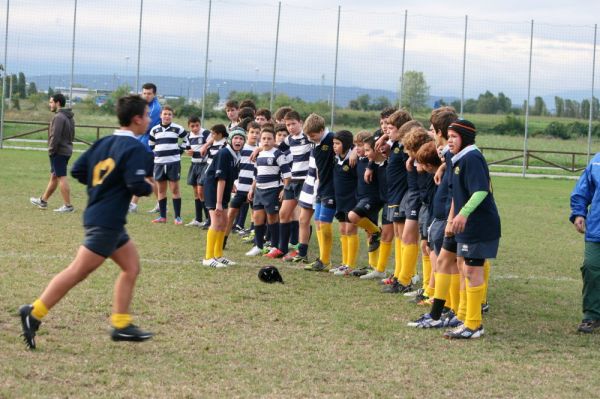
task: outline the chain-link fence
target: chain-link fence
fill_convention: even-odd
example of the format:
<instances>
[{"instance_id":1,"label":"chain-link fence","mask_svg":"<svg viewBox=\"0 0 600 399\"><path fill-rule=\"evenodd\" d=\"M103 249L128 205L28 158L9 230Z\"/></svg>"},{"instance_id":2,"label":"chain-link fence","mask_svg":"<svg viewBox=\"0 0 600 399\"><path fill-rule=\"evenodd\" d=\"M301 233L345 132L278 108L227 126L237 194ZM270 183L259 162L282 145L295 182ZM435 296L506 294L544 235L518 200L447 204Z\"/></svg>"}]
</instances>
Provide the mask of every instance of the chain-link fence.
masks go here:
<instances>
[{"instance_id":1,"label":"chain-link fence","mask_svg":"<svg viewBox=\"0 0 600 399\"><path fill-rule=\"evenodd\" d=\"M129 1L56 0L50 3L39 0L4 1L0 6L0 22L4 36L1 101L0 146L7 135L5 113L19 108L32 111L17 114L23 121L34 117L48 91L66 93L77 108L87 101L86 111L93 112L116 90L125 86L135 92L147 81L155 82L166 101L182 101L209 118L233 92L251 95L264 106L273 109L288 102L302 102L306 107L325 114L330 125L359 128L377 124L377 111L388 105L403 105L425 122L428 110L445 104L452 105L464 116L475 121L481 132L490 134L485 146L523 151L512 159L513 165L546 164L527 151L549 149L538 138L575 139L565 148L580 167L590 153L600 149L599 104L593 95L595 78L596 26L552 25L531 21L503 22L473 18L410 14L410 10L342 7L299 7L266 0L250 1L133 0ZM499 150L490 150L491 157L502 158Z\"/></svg>"}]
</instances>

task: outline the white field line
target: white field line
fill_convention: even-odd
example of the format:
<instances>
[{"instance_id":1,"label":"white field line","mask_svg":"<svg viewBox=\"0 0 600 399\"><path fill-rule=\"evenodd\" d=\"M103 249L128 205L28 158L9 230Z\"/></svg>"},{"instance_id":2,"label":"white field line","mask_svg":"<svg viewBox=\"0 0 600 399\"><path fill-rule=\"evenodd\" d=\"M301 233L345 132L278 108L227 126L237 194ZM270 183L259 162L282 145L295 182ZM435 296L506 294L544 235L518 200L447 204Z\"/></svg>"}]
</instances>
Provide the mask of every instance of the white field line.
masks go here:
<instances>
[{"instance_id":1,"label":"white field line","mask_svg":"<svg viewBox=\"0 0 600 399\"><path fill-rule=\"evenodd\" d=\"M7 141L14 142L35 143L47 143L47 140L41 139L28 139L16 138L13 138L9 139L5 139L4 142L9 142ZM76 142L73 142L74 145L85 145L85 143L74 141Z\"/></svg>"},{"instance_id":2,"label":"white field line","mask_svg":"<svg viewBox=\"0 0 600 399\"><path fill-rule=\"evenodd\" d=\"M553 282L579 283L582 280L569 277L524 276L514 275L511 274L505 275L500 275L492 273L491 278L493 280L521 280ZM63 260L66 262L73 260L73 255L55 255L6 252L4 253L0 253L0 259L12 259L16 258L26 260L36 261L43 260ZM156 259L140 258L142 266L145 264L159 264L182 265L193 264L203 267L200 264L201 259L159 260ZM282 268L300 270L297 266L282 264L278 267Z\"/></svg>"}]
</instances>

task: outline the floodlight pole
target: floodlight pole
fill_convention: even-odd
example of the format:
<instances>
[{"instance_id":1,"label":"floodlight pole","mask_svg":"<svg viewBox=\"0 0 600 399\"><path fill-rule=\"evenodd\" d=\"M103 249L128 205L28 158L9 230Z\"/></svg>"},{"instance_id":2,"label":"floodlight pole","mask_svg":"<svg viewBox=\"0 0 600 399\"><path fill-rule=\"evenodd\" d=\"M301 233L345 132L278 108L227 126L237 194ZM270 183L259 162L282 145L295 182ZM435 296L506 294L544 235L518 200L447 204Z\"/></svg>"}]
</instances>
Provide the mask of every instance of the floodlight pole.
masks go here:
<instances>
[{"instance_id":1,"label":"floodlight pole","mask_svg":"<svg viewBox=\"0 0 600 399\"><path fill-rule=\"evenodd\" d=\"M281 1L278 4L278 10L276 30L275 53L274 55L273 72L271 89L270 98L270 104L269 106L270 112L273 112L273 108L275 96L275 88L276 72L278 53L278 47L280 27L281 5Z\"/></svg>"},{"instance_id":2,"label":"floodlight pole","mask_svg":"<svg viewBox=\"0 0 600 399\"><path fill-rule=\"evenodd\" d=\"M140 12L139 17L138 40L138 46L137 63L136 78L134 92L137 93L140 89L139 85L140 75L141 50L142 30L143 7L143 0L140 0Z\"/></svg>"},{"instance_id":3,"label":"floodlight pole","mask_svg":"<svg viewBox=\"0 0 600 399\"><path fill-rule=\"evenodd\" d=\"M462 82L461 96L460 109L460 117L463 118L464 102L465 81L466 71L466 52L467 44L468 22L468 15L465 15L465 23L464 36L463 55L463 59Z\"/></svg>"},{"instance_id":4,"label":"floodlight pole","mask_svg":"<svg viewBox=\"0 0 600 399\"><path fill-rule=\"evenodd\" d=\"M202 99L201 118L201 125L204 126L205 114L206 102L207 88L208 82L207 75L208 71L209 55L210 33L211 18L212 4L212 0L209 0L208 16L207 29L206 44L205 57L204 80Z\"/></svg>"},{"instance_id":5,"label":"floodlight pole","mask_svg":"<svg viewBox=\"0 0 600 399\"><path fill-rule=\"evenodd\" d=\"M74 0L74 8L73 21L72 44L72 55L71 66L70 83L69 98L70 106L73 107L73 95L74 73L75 50L76 27L77 9L77 0Z\"/></svg>"},{"instance_id":6,"label":"floodlight pole","mask_svg":"<svg viewBox=\"0 0 600 399\"><path fill-rule=\"evenodd\" d=\"M9 16L10 0L7 0L6 5L6 16L5 31L4 54L3 75L2 89L1 98L0 121L0 149L3 149L4 130L5 97L6 87L7 63L7 48L8 38Z\"/></svg>"},{"instance_id":7,"label":"floodlight pole","mask_svg":"<svg viewBox=\"0 0 600 399\"><path fill-rule=\"evenodd\" d=\"M334 76L332 97L331 114L331 130L334 130L335 117L336 97L337 75L338 69L339 40L340 28L341 6L338 6L337 30L336 41L335 59Z\"/></svg>"},{"instance_id":8,"label":"floodlight pole","mask_svg":"<svg viewBox=\"0 0 600 399\"><path fill-rule=\"evenodd\" d=\"M405 54L406 46L407 24L407 10L405 10L404 23L403 44L402 53L401 70L401 74L399 86L398 105L399 108L402 108L403 92L404 75L405 67Z\"/></svg>"},{"instance_id":9,"label":"floodlight pole","mask_svg":"<svg viewBox=\"0 0 600 399\"><path fill-rule=\"evenodd\" d=\"M525 106L525 123L524 142L523 159L523 163L522 176L525 177L526 173L528 153L528 138L529 116L529 109L531 86L532 57L533 31L534 33L534 20L531 20L530 48L529 55L529 62L528 85L528 91L527 98Z\"/></svg>"},{"instance_id":10,"label":"floodlight pole","mask_svg":"<svg viewBox=\"0 0 600 399\"><path fill-rule=\"evenodd\" d=\"M593 112L594 91L595 71L596 50L597 36L597 24L595 24L594 29L594 42L593 51L592 74L591 90L590 107L589 114L588 135L587 158L587 163L589 163L591 155L592 128Z\"/></svg>"}]
</instances>

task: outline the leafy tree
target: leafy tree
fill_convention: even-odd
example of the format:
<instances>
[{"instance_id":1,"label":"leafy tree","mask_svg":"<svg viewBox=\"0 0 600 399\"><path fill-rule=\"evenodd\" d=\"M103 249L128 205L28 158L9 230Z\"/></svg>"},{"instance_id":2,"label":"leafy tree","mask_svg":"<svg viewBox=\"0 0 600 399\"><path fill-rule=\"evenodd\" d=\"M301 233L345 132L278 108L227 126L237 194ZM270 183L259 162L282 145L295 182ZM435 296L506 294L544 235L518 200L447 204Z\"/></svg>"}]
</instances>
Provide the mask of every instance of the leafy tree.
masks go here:
<instances>
[{"instance_id":1,"label":"leafy tree","mask_svg":"<svg viewBox=\"0 0 600 399\"><path fill-rule=\"evenodd\" d=\"M371 106L371 110L381 111L382 110L386 108L391 106L391 102L388 98L384 96L381 96L376 98L373 102Z\"/></svg>"},{"instance_id":2,"label":"leafy tree","mask_svg":"<svg viewBox=\"0 0 600 399\"><path fill-rule=\"evenodd\" d=\"M506 96L502 91L498 95L498 111L504 113L510 113L511 111L512 106L512 102L510 98Z\"/></svg>"},{"instance_id":3,"label":"leafy tree","mask_svg":"<svg viewBox=\"0 0 600 399\"><path fill-rule=\"evenodd\" d=\"M48 96L48 98L52 97L55 93L54 89L51 87L49 87L47 92Z\"/></svg>"},{"instance_id":4,"label":"leafy tree","mask_svg":"<svg viewBox=\"0 0 600 399\"><path fill-rule=\"evenodd\" d=\"M19 72L17 80L17 86L15 90L19 97L23 99L27 97L26 88L27 90L26 80L25 76L23 72Z\"/></svg>"},{"instance_id":5,"label":"leafy tree","mask_svg":"<svg viewBox=\"0 0 600 399\"><path fill-rule=\"evenodd\" d=\"M27 91L28 95L30 96L38 93L37 87L34 81L30 82Z\"/></svg>"},{"instance_id":6,"label":"leafy tree","mask_svg":"<svg viewBox=\"0 0 600 399\"><path fill-rule=\"evenodd\" d=\"M477 113L486 114L493 114L497 113L498 109L498 99L489 90L484 93L479 95L477 102Z\"/></svg>"},{"instance_id":7,"label":"leafy tree","mask_svg":"<svg viewBox=\"0 0 600 399\"><path fill-rule=\"evenodd\" d=\"M427 102L429 95L429 87L425 79L423 72L413 71L408 71L404 73L402 85L403 85L402 92L403 94L401 104L402 107L414 113L423 110L427 108Z\"/></svg>"},{"instance_id":8,"label":"leafy tree","mask_svg":"<svg viewBox=\"0 0 600 399\"><path fill-rule=\"evenodd\" d=\"M581 103L581 117L585 119L589 119L590 113L590 103L588 99L584 99Z\"/></svg>"},{"instance_id":9,"label":"leafy tree","mask_svg":"<svg viewBox=\"0 0 600 399\"><path fill-rule=\"evenodd\" d=\"M531 115L539 116L543 116L548 114L548 112L544 101L542 97L538 96L536 96L534 100L534 104L531 110L530 109Z\"/></svg>"},{"instance_id":10,"label":"leafy tree","mask_svg":"<svg viewBox=\"0 0 600 399\"><path fill-rule=\"evenodd\" d=\"M565 110L565 104L564 100L560 97L559 96L555 96L555 112L557 117L561 117L564 116Z\"/></svg>"}]
</instances>

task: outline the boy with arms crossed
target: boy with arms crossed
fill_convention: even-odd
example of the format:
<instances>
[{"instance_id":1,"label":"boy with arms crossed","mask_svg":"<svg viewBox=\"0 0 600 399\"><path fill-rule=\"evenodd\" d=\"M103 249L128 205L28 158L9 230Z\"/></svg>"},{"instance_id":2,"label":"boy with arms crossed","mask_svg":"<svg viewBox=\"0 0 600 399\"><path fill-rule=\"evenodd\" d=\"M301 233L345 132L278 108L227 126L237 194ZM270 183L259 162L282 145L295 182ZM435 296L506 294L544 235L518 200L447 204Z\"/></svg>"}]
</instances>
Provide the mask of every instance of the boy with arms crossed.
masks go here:
<instances>
[{"instance_id":1,"label":"boy with arms crossed","mask_svg":"<svg viewBox=\"0 0 600 399\"><path fill-rule=\"evenodd\" d=\"M188 174L187 183L192 186L194 195L195 205L195 219L185 226L202 226L203 212L205 212L204 202L200 198L200 183L205 173L207 166L206 155L202 155L201 148L207 141L210 135L210 131L206 129L202 129L200 125L200 117L193 115L188 120L188 127L190 130L188 137L188 145L186 151L192 158Z\"/></svg>"}]
</instances>

